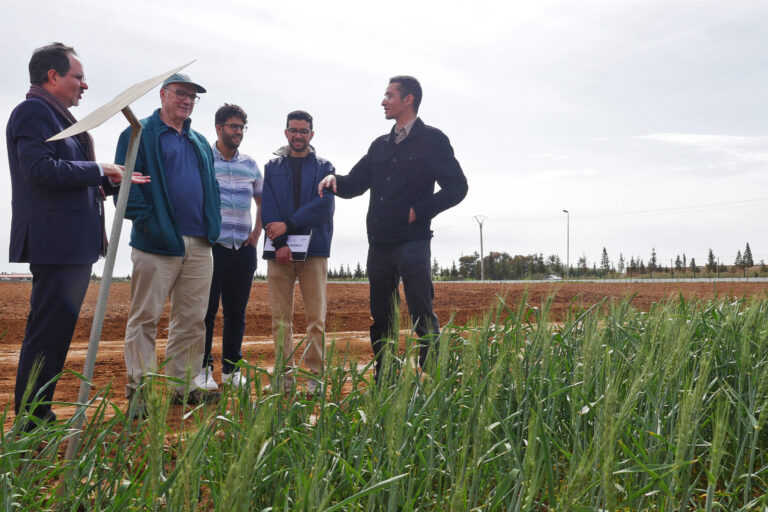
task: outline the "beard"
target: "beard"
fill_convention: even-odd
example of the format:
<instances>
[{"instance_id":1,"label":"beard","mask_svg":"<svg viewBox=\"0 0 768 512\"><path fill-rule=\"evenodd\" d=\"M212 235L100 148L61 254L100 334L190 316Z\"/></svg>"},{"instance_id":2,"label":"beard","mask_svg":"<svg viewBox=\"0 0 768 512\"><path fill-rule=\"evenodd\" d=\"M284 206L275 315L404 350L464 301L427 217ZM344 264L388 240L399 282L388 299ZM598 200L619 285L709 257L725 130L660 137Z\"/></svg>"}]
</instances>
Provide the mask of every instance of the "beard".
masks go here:
<instances>
[{"instance_id":1,"label":"beard","mask_svg":"<svg viewBox=\"0 0 768 512\"><path fill-rule=\"evenodd\" d=\"M242 137L238 138L229 136L225 134L222 134L221 141L227 149L237 150L242 140Z\"/></svg>"},{"instance_id":2,"label":"beard","mask_svg":"<svg viewBox=\"0 0 768 512\"><path fill-rule=\"evenodd\" d=\"M301 152L305 151L308 147L308 142L304 141L290 141L290 146L292 150L297 152Z\"/></svg>"}]
</instances>

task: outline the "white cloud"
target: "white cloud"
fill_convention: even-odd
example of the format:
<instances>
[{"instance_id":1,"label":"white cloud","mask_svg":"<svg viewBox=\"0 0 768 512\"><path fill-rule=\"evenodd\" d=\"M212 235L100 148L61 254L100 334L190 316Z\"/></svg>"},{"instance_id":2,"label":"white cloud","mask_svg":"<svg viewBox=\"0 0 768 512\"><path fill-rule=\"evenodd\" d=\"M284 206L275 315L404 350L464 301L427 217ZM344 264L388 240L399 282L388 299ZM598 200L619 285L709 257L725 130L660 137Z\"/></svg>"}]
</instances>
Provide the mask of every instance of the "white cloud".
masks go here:
<instances>
[{"instance_id":1,"label":"white cloud","mask_svg":"<svg viewBox=\"0 0 768 512\"><path fill-rule=\"evenodd\" d=\"M635 139L661 142L685 146L698 147L704 149L742 147L756 145L765 145L768 140L768 136L745 136L695 133L657 133L637 136L636 135Z\"/></svg>"},{"instance_id":2,"label":"white cloud","mask_svg":"<svg viewBox=\"0 0 768 512\"><path fill-rule=\"evenodd\" d=\"M768 187L768 136L762 135L768 111L763 89L768 77L768 47L763 44L768 13L760 3L683 2L640 1L575 3L564 1L511 2L397 1L387 4L343 0L319 3L307 0L284 3L236 0L218 6L196 0L176 5L138 0L128 5L77 0L68 3L40 0L31 15L29 2L11 1L3 3L0 64L5 71L0 90L0 118L6 119L27 88L26 65L33 48L57 39L76 46L82 57L92 86L74 115L82 117L132 83L196 57L188 72L210 90L193 114L193 126L212 138L212 114L223 101L239 102L249 113L249 130L242 148L262 165L281 142L285 112L304 107L315 115L317 149L344 175L363 154L372 139L390 128L378 105L388 76L411 72L424 84L423 120L446 132L469 179L470 191L464 203L436 217L433 253L442 264L476 250L477 228L472 215L488 214L486 249L520 253L564 253L563 207L572 210L572 253L597 259L603 244L614 254L646 254L654 244L659 254L687 251L701 259L698 247L712 246L718 254L732 253L750 239L753 251L768 259L768 246L761 249L758 241L768 228L768 207L758 205L616 219L588 218L601 212L661 211L671 205L734 202ZM365 262L366 245L364 219L368 199L339 200L331 264ZM0 220L0 245L8 243L11 197L4 144L0 146ZM116 119L93 131L99 159L110 161L123 120ZM142 118L159 104L154 91L133 106ZM116 273L124 275L131 269L124 231ZM0 270L14 267L0 261Z\"/></svg>"},{"instance_id":3,"label":"white cloud","mask_svg":"<svg viewBox=\"0 0 768 512\"><path fill-rule=\"evenodd\" d=\"M549 153L538 153L540 154L534 154L528 155L529 159L537 160L556 161L567 160L571 155L561 155Z\"/></svg>"},{"instance_id":4,"label":"white cloud","mask_svg":"<svg viewBox=\"0 0 768 512\"><path fill-rule=\"evenodd\" d=\"M556 170L551 170L536 172L526 175L523 180L524 184L547 182L558 180L568 177L579 177L592 176L599 173L596 169L573 170L569 169L558 169Z\"/></svg>"},{"instance_id":5,"label":"white cloud","mask_svg":"<svg viewBox=\"0 0 768 512\"><path fill-rule=\"evenodd\" d=\"M768 136L754 136L690 133L656 133L634 137L638 140L656 142L676 147L678 151L689 151L693 153L702 153L707 155L708 161L698 168L713 172L746 173L765 170L768 165Z\"/></svg>"}]
</instances>

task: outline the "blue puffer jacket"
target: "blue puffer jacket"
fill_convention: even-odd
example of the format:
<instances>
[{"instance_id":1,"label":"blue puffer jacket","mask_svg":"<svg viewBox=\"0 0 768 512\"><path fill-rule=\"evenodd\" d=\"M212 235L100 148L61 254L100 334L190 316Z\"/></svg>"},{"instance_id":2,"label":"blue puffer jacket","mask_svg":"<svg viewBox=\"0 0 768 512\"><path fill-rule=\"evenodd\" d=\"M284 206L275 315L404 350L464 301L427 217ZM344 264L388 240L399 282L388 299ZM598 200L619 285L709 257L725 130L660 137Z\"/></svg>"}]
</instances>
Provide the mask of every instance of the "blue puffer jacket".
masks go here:
<instances>
[{"instance_id":1,"label":"blue puffer jacket","mask_svg":"<svg viewBox=\"0 0 768 512\"><path fill-rule=\"evenodd\" d=\"M294 206L292 171L288 158L289 150L287 146L275 152L278 158L273 159L266 164L262 199L261 216L263 227L272 222L287 222L297 230L312 227L312 234L308 252L309 256L329 257L333 231L334 195L326 192L321 199L317 192L318 184L326 175L336 173L333 165L325 159L318 158L312 148L302 168L300 204ZM280 246L279 239L274 241L276 246Z\"/></svg>"},{"instance_id":2,"label":"blue puffer jacket","mask_svg":"<svg viewBox=\"0 0 768 512\"><path fill-rule=\"evenodd\" d=\"M134 170L151 176L151 183L131 186L125 217L133 221L130 245L140 250L163 255L182 256L185 252L184 242L173 212L173 208L169 198L159 138L162 133L170 129L160 118L160 108L149 117L141 120L142 128L141 140ZM211 146L203 136L190 128L191 120L187 119L184 124L184 128L195 148L198 158L204 194L203 217L206 229L206 237L213 244L219 235L221 223L219 187L215 175ZM120 134L114 163L124 164L131 132L130 126Z\"/></svg>"}]
</instances>

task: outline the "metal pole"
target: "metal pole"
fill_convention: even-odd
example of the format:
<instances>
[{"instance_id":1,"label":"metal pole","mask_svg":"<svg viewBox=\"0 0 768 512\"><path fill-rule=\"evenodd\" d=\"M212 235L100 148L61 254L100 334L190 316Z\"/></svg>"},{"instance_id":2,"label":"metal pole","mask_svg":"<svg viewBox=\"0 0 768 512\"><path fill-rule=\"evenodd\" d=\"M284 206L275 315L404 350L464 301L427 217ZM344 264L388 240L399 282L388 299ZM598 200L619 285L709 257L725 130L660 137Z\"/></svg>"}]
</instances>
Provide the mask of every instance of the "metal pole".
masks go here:
<instances>
[{"instance_id":1,"label":"metal pole","mask_svg":"<svg viewBox=\"0 0 768 512\"><path fill-rule=\"evenodd\" d=\"M480 230L480 277L481 281L484 280L484 264L483 259L484 261L483 244L483 235L482 230L484 221L487 220L487 217L483 215L478 215L473 218L478 222Z\"/></svg>"},{"instance_id":2,"label":"metal pole","mask_svg":"<svg viewBox=\"0 0 768 512\"><path fill-rule=\"evenodd\" d=\"M132 112L127 106L121 110L132 126L131 137L129 143L109 242L104 269L100 285L83 373L84 378L81 382L78 400L78 406L73 419L73 434L68 444L65 458L71 461L79 448L81 429L85 416L86 404L89 396L97 352L100 339L112 275L131 183L132 176L140 141L142 126Z\"/></svg>"},{"instance_id":3,"label":"metal pole","mask_svg":"<svg viewBox=\"0 0 768 512\"><path fill-rule=\"evenodd\" d=\"M566 280L569 280L569 272L570 268L569 259L569 211L564 209L562 211L567 214L567 250L566 271Z\"/></svg>"}]
</instances>

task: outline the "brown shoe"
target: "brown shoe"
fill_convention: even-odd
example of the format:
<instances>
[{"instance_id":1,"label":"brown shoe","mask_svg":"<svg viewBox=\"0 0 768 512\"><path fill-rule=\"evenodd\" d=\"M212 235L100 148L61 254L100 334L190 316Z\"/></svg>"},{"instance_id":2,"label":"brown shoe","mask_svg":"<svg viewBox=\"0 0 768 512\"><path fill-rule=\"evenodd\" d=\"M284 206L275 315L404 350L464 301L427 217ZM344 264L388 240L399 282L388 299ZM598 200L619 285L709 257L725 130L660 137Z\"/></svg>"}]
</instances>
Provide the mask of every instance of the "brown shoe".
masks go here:
<instances>
[{"instance_id":1,"label":"brown shoe","mask_svg":"<svg viewBox=\"0 0 768 512\"><path fill-rule=\"evenodd\" d=\"M184 405L214 404L218 403L221 395L219 391L211 391L197 388L189 391L188 395L175 393L172 399L172 403Z\"/></svg>"}]
</instances>

